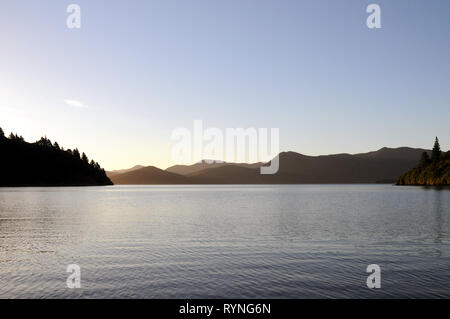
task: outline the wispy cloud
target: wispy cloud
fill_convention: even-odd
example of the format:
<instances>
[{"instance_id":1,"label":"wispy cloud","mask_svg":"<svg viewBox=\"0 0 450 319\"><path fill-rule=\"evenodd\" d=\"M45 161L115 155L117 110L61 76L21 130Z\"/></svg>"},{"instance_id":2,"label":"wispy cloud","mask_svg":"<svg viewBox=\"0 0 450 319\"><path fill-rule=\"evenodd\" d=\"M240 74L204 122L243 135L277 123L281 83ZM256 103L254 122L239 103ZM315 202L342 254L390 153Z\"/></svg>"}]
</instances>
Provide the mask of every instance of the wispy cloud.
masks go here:
<instances>
[{"instance_id":1,"label":"wispy cloud","mask_svg":"<svg viewBox=\"0 0 450 319\"><path fill-rule=\"evenodd\" d=\"M86 105L79 101L70 99L65 99L64 101L67 105L78 108L87 108L87 105Z\"/></svg>"}]
</instances>

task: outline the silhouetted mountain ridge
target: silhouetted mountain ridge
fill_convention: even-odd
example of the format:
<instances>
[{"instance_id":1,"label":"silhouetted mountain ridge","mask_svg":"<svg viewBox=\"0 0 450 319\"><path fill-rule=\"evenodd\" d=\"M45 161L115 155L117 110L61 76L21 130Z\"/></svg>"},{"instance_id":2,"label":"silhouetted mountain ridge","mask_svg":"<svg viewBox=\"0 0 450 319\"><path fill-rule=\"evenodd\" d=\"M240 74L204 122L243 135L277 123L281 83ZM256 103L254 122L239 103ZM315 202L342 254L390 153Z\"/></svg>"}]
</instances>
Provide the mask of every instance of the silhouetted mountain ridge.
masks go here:
<instances>
[{"instance_id":1,"label":"silhouetted mountain ridge","mask_svg":"<svg viewBox=\"0 0 450 319\"><path fill-rule=\"evenodd\" d=\"M422 153L431 151L406 147L394 148L385 148L376 151L357 154L337 154L314 156L310 156L290 151L279 153L279 171L273 175L261 175L259 167L264 164L260 163L249 164L221 163L208 164L203 161L192 165L178 165L170 167L165 171L158 169L157 178L155 177L156 171L146 171L141 169L111 177L116 184L132 184L136 183L143 184L172 184L176 183L187 184L296 184L339 183L367 183L388 182L393 183L401 174L415 166ZM178 180L171 174L169 180L164 180L163 172L178 175Z\"/></svg>"},{"instance_id":2,"label":"silhouetted mountain ridge","mask_svg":"<svg viewBox=\"0 0 450 319\"><path fill-rule=\"evenodd\" d=\"M191 184L188 178L184 176L162 170L153 166L148 166L140 169L131 171L123 174L114 175L110 177L114 184L149 184L147 185L156 184Z\"/></svg>"},{"instance_id":3,"label":"silhouetted mountain ridge","mask_svg":"<svg viewBox=\"0 0 450 319\"><path fill-rule=\"evenodd\" d=\"M201 162L190 165L175 165L170 167L166 169L166 171L187 176L206 169L216 168L229 165L236 166L251 168L259 168L263 163L255 163L251 164L245 163L237 163L217 162L213 162L210 160L202 160Z\"/></svg>"},{"instance_id":4,"label":"silhouetted mountain ridge","mask_svg":"<svg viewBox=\"0 0 450 319\"><path fill-rule=\"evenodd\" d=\"M128 169L124 169L118 170L108 171L107 174L109 177L129 172L140 169L146 167L142 165L136 165L133 167Z\"/></svg>"}]
</instances>

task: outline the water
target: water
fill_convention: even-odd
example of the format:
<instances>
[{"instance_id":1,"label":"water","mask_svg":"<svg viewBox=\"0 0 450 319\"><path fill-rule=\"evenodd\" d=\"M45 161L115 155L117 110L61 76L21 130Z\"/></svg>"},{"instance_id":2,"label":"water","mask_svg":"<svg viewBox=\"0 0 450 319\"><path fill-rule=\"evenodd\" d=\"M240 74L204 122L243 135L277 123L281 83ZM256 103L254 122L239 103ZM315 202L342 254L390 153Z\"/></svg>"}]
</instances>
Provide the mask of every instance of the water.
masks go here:
<instances>
[{"instance_id":1,"label":"water","mask_svg":"<svg viewBox=\"0 0 450 319\"><path fill-rule=\"evenodd\" d=\"M0 188L0 298L136 298L351 298L450 297L450 189L442 190L384 185L284 185L239 186L122 186L79 188ZM366 284L366 266L377 263L381 268L381 289L369 290ZM78 264L81 268L81 289L68 289L66 284L68 264Z\"/></svg>"}]
</instances>

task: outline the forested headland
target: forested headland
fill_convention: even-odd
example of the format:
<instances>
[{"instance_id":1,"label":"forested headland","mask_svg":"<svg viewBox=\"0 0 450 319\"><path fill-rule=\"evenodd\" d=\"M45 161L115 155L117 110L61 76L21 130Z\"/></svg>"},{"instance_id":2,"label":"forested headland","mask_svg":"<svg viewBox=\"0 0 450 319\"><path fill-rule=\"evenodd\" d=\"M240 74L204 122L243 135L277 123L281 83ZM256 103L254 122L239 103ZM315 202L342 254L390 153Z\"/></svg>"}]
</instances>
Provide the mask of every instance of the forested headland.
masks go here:
<instances>
[{"instance_id":1,"label":"forested headland","mask_svg":"<svg viewBox=\"0 0 450 319\"><path fill-rule=\"evenodd\" d=\"M441 186L450 185L450 151L442 152L440 146L437 136L430 157L427 152L423 152L418 165L398 178L396 182L397 185L413 185L436 186Z\"/></svg>"},{"instance_id":2,"label":"forested headland","mask_svg":"<svg viewBox=\"0 0 450 319\"><path fill-rule=\"evenodd\" d=\"M26 142L23 137L12 133L7 138L0 127L0 186L79 186L112 185L112 183L98 163L93 160L89 160L85 153L80 153L77 148L73 150L61 148L57 142L52 143L48 138L44 137L33 143Z\"/></svg>"}]
</instances>

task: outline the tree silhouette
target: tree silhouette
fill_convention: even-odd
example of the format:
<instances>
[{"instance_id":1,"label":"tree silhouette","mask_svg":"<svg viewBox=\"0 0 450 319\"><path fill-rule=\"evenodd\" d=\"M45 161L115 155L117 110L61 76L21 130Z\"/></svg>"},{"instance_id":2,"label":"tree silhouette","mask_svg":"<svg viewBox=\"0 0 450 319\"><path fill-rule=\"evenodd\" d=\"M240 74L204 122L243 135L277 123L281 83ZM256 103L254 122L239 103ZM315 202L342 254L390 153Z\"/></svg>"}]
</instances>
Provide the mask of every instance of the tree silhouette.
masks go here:
<instances>
[{"instance_id":1,"label":"tree silhouette","mask_svg":"<svg viewBox=\"0 0 450 319\"><path fill-rule=\"evenodd\" d=\"M436 137L434 145L432 152L432 154L431 158L433 162L437 162L439 160L441 153L441 151L439 143L438 137Z\"/></svg>"},{"instance_id":2,"label":"tree silhouette","mask_svg":"<svg viewBox=\"0 0 450 319\"><path fill-rule=\"evenodd\" d=\"M48 147L52 147L52 143L51 140L46 137L40 137L42 138L38 141L36 143L41 146Z\"/></svg>"},{"instance_id":3,"label":"tree silhouette","mask_svg":"<svg viewBox=\"0 0 450 319\"><path fill-rule=\"evenodd\" d=\"M88 162L89 162L87 157L85 153L83 151L82 156L81 158L84 163L88 164Z\"/></svg>"},{"instance_id":4,"label":"tree silhouette","mask_svg":"<svg viewBox=\"0 0 450 319\"><path fill-rule=\"evenodd\" d=\"M0 126L0 140L5 138L5 136L4 132Z\"/></svg>"},{"instance_id":5,"label":"tree silhouette","mask_svg":"<svg viewBox=\"0 0 450 319\"><path fill-rule=\"evenodd\" d=\"M420 160L419 166L422 167L423 167L429 164L430 160L430 159L427 152L423 152Z\"/></svg>"},{"instance_id":6,"label":"tree silhouette","mask_svg":"<svg viewBox=\"0 0 450 319\"><path fill-rule=\"evenodd\" d=\"M24 142L24 140L23 136L20 136L16 134L10 133L9 138L11 140L22 142Z\"/></svg>"},{"instance_id":7,"label":"tree silhouette","mask_svg":"<svg viewBox=\"0 0 450 319\"><path fill-rule=\"evenodd\" d=\"M73 155L74 156L79 159L80 159L80 154L77 148L75 148L72 153Z\"/></svg>"}]
</instances>

